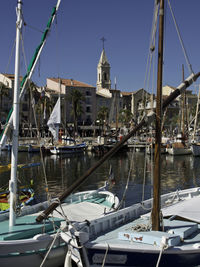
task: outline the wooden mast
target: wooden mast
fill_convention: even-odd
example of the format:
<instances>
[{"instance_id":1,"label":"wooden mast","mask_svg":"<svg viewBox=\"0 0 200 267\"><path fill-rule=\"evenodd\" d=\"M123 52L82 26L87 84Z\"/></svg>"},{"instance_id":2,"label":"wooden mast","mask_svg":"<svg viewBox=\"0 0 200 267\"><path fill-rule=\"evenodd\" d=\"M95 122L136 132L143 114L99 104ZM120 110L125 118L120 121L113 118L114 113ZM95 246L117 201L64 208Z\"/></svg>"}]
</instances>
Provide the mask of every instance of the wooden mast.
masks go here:
<instances>
[{"instance_id":1,"label":"wooden mast","mask_svg":"<svg viewBox=\"0 0 200 267\"><path fill-rule=\"evenodd\" d=\"M164 24L164 0L160 0L159 22L159 33L158 54L158 62L157 83L157 95L156 116L156 126L155 147L155 159L154 157L155 163L154 172L153 193L153 199L152 220L152 230L158 231L161 230L160 221L160 177L161 171L160 167L161 163L161 156L160 152L161 148L161 128L162 106L161 104L162 100L162 84L163 62L163 40L164 32L163 34Z\"/></svg>"},{"instance_id":2,"label":"wooden mast","mask_svg":"<svg viewBox=\"0 0 200 267\"><path fill-rule=\"evenodd\" d=\"M95 164L91 167L74 183L64 192L58 198L60 202L61 202L72 193L76 189L104 162L117 152L127 140L135 134L139 130L144 126L150 124L154 118L154 113L152 113L142 119L138 125L125 136L124 136L122 140L118 143L110 150ZM200 71L196 74L192 73L185 81L178 86L176 90L171 93L163 103L162 106L163 111L174 99L175 99L180 95L181 95L184 90L188 87L200 76ZM36 221L39 222L47 218L50 213L59 206L59 202L53 202L49 207L36 218Z\"/></svg>"}]
</instances>

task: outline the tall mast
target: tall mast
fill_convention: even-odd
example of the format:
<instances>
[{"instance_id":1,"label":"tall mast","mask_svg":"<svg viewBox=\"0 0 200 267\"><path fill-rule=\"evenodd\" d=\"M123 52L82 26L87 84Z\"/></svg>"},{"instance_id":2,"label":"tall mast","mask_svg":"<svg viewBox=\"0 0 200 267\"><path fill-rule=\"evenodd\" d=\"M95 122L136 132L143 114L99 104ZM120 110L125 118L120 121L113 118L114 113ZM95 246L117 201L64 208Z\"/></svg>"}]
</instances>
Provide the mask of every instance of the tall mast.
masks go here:
<instances>
[{"instance_id":1,"label":"tall mast","mask_svg":"<svg viewBox=\"0 0 200 267\"><path fill-rule=\"evenodd\" d=\"M117 87L116 76L115 79L115 98L116 112L115 110L116 115L115 113L116 119L116 132L118 129L118 108L117 93Z\"/></svg>"},{"instance_id":2,"label":"tall mast","mask_svg":"<svg viewBox=\"0 0 200 267\"><path fill-rule=\"evenodd\" d=\"M152 230L159 231L161 227L160 224L160 186L161 166L160 168L161 160L161 156L160 152L161 148L161 128L162 108L162 104L161 106L162 98L162 85L163 63L163 43L164 31L163 33L164 25L164 0L160 0L159 21L159 33L158 54L158 62L157 83L157 95L156 116L156 126L155 147L155 154L154 158L155 162L154 173L153 194L153 199L152 220Z\"/></svg>"},{"instance_id":3,"label":"tall mast","mask_svg":"<svg viewBox=\"0 0 200 267\"><path fill-rule=\"evenodd\" d=\"M183 92L182 97L182 113L181 124L181 128L182 138L185 138L185 96L186 96L185 92ZM184 83L184 65L182 65L182 80Z\"/></svg>"},{"instance_id":4,"label":"tall mast","mask_svg":"<svg viewBox=\"0 0 200 267\"><path fill-rule=\"evenodd\" d=\"M195 116L194 127L192 139L193 143L195 141L196 127L197 129L196 125L197 127L197 122L199 110L200 98L200 86L199 84L199 89L197 103Z\"/></svg>"},{"instance_id":5,"label":"tall mast","mask_svg":"<svg viewBox=\"0 0 200 267\"><path fill-rule=\"evenodd\" d=\"M9 225L10 227L15 225L15 211L16 201L17 179L17 172L18 150L18 146L19 124L19 90L20 86L19 81L19 77L20 47L20 34L22 26L22 4L21 0L18 0L17 11L16 32L16 40L15 61L15 71L14 88L13 109L13 129L12 144L11 165L11 173L9 185L10 195L10 206Z\"/></svg>"}]
</instances>

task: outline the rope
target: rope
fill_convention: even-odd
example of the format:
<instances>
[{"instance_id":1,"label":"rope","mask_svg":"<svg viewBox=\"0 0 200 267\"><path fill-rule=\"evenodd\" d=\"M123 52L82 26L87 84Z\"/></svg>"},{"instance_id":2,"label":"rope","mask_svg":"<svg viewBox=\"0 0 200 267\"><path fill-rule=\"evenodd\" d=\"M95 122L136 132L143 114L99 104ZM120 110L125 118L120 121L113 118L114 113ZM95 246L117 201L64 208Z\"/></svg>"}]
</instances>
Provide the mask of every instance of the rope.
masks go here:
<instances>
[{"instance_id":1,"label":"rope","mask_svg":"<svg viewBox=\"0 0 200 267\"><path fill-rule=\"evenodd\" d=\"M122 198L117 208L115 209L118 210L122 207L122 206L125 200L127 189L128 191L128 187L129 183L132 170L133 166L133 164L134 160L133 162L134 149L132 152L131 164L130 166L128 175L126 184L123 194Z\"/></svg>"},{"instance_id":2,"label":"rope","mask_svg":"<svg viewBox=\"0 0 200 267\"><path fill-rule=\"evenodd\" d=\"M44 34L44 30L43 32L42 30L30 25L26 23L25 22L25 26L29 27L31 29L41 33Z\"/></svg>"},{"instance_id":3,"label":"rope","mask_svg":"<svg viewBox=\"0 0 200 267\"><path fill-rule=\"evenodd\" d=\"M58 203L60 207L61 211L61 214L56 208L56 210L60 215L64 217L64 219L68 222L70 222L65 213L61 204L61 202L59 198L57 198L52 201L50 202L54 203Z\"/></svg>"},{"instance_id":4,"label":"rope","mask_svg":"<svg viewBox=\"0 0 200 267\"><path fill-rule=\"evenodd\" d=\"M75 231L77 231L76 227L73 225L71 221L70 221L65 213L61 204L61 202L59 198L57 198L52 201L50 202L54 203L58 203L60 207L61 211L60 213L56 208L56 212L57 212L66 220L67 224L71 226L74 230ZM43 212L41 215L44 216ZM53 216L52 214L52 218L54 218ZM83 246L79 247L79 248L83 248L81 247Z\"/></svg>"},{"instance_id":5,"label":"rope","mask_svg":"<svg viewBox=\"0 0 200 267\"><path fill-rule=\"evenodd\" d=\"M146 177L146 173L147 159L147 148L146 150L147 146L147 140L146 138L145 150L144 165L144 175L143 179L142 194L142 203L144 201L145 187Z\"/></svg>"},{"instance_id":6,"label":"rope","mask_svg":"<svg viewBox=\"0 0 200 267\"><path fill-rule=\"evenodd\" d=\"M144 84L144 88L146 87L145 82L146 84L148 69L148 65L152 65L151 64L152 60L152 55L155 50L155 38L157 26L158 16L158 6L160 5L156 4L156 0L155 2L154 9L153 21L152 23L151 38L149 48L150 54L148 54L147 61L145 76ZM150 60L150 64L149 63Z\"/></svg>"},{"instance_id":7,"label":"rope","mask_svg":"<svg viewBox=\"0 0 200 267\"><path fill-rule=\"evenodd\" d=\"M150 81L150 77L152 66L153 63L152 78L152 95L153 93L154 84L155 66L155 43L156 37L155 39L156 34L158 18L159 3L156 0L154 6L154 11L152 24L151 37L149 48L149 53L147 59L146 69L144 83L144 90L146 87L146 91L148 91L150 86L149 87ZM142 96L144 107L144 113L146 109L146 104L148 100L148 93L145 93L145 96L143 90L143 96ZM146 99L145 97L146 94Z\"/></svg>"},{"instance_id":8,"label":"rope","mask_svg":"<svg viewBox=\"0 0 200 267\"><path fill-rule=\"evenodd\" d=\"M107 243L107 247L104 257L102 264L102 267L106 266L105 265L105 263L107 255L109 249L109 245Z\"/></svg>"},{"instance_id":9,"label":"rope","mask_svg":"<svg viewBox=\"0 0 200 267\"><path fill-rule=\"evenodd\" d=\"M50 201L51 197L50 192L49 194L48 183L46 173L45 167L43 153L42 154L41 144L40 147L40 154L42 165L43 172L44 176L45 184L45 188L47 195L47 200ZM39 135L38 125L36 117L36 114L35 107L33 99L34 99L33 96L31 89L30 90L31 100L33 111L34 119L37 131L37 136L38 144L40 140ZM29 89L30 87L30 81L28 81L29 85Z\"/></svg>"},{"instance_id":10,"label":"rope","mask_svg":"<svg viewBox=\"0 0 200 267\"><path fill-rule=\"evenodd\" d=\"M164 250L164 248L162 247L159 254L158 260L156 266L157 267L159 266L162 254Z\"/></svg>"},{"instance_id":11,"label":"rope","mask_svg":"<svg viewBox=\"0 0 200 267\"><path fill-rule=\"evenodd\" d=\"M41 264L40 263L40 267L42 267L44 264L53 246L55 242L57 237L61 230L59 229L56 234L47 252Z\"/></svg>"},{"instance_id":12,"label":"rope","mask_svg":"<svg viewBox=\"0 0 200 267\"><path fill-rule=\"evenodd\" d=\"M147 224L138 224L134 226L131 227L132 232L133 231L140 232L146 232L151 230L151 224L149 223Z\"/></svg>"},{"instance_id":13,"label":"rope","mask_svg":"<svg viewBox=\"0 0 200 267\"><path fill-rule=\"evenodd\" d=\"M181 37L179 29L174 15L170 2L170 0L168 0L168 3L172 16L175 26L179 39L179 40L181 44L182 49L185 57L186 62L188 66L188 68L192 75L193 74L195 73L193 72L191 62L190 64L189 59L187 55L186 50L184 46L183 41Z\"/></svg>"},{"instance_id":14,"label":"rope","mask_svg":"<svg viewBox=\"0 0 200 267\"><path fill-rule=\"evenodd\" d=\"M34 120L36 125L37 133L37 137L38 143L40 143L39 132L38 125L36 117L35 104L34 106L33 96L31 88L31 84L30 80L28 80L28 84L30 92L30 96L32 105ZM42 150L40 145L40 154L42 165L44 177L45 182L45 186L47 195L47 200L50 201L51 197L48 188L48 183L46 173L44 161ZM22 50L24 58L24 61L26 69L28 69L24 46L23 37L21 33L20 32L20 37L22 45Z\"/></svg>"},{"instance_id":15,"label":"rope","mask_svg":"<svg viewBox=\"0 0 200 267\"><path fill-rule=\"evenodd\" d=\"M177 190L174 194L174 195L171 201L169 200L168 199L167 204L172 204L176 198L177 196L177 201L180 201L181 200L179 194L179 190Z\"/></svg>"},{"instance_id":16,"label":"rope","mask_svg":"<svg viewBox=\"0 0 200 267\"><path fill-rule=\"evenodd\" d=\"M11 53L9 58L8 63L6 67L5 73L8 73L8 69L10 65L11 60L14 50L16 44L16 40L14 40L14 42L13 46L11 50ZM3 80L4 81L5 80L5 76Z\"/></svg>"},{"instance_id":17,"label":"rope","mask_svg":"<svg viewBox=\"0 0 200 267\"><path fill-rule=\"evenodd\" d=\"M168 249L167 241L166 237L163 236L161 242L161 248L158 259L156 266L157 267L159 267L160 262L161 258L162 255L164 250Z\"/></svg>"},{"instance_id":18,"label":"rope","mask_svg":"<svg viewBox=\"0 0 200 267\"><path fill-rule=\"evenodd\" d=\"M55 47L57 58L56 56L57 60L57 67L58 77L60 77L60 67L61 63L60 65L59 54L59 50L60 52L59 45L59 41L60 41L58 33L59 33L58 28L58 24L57 15L56 13L55 19L55 23L56 39L56 43Z\"/></svg>"}]
</instances>

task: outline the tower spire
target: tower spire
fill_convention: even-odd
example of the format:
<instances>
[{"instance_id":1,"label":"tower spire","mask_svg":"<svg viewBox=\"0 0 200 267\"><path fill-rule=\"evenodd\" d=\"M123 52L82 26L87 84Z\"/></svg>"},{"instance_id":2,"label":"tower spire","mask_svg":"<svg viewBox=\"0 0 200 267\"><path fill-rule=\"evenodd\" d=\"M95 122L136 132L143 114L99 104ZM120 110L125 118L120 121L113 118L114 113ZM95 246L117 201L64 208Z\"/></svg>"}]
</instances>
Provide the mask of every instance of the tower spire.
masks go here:
<instances>
[{"instance_id":1,"label":"tower spire","mask_svg":"<svg viewBox=\"0 0 200 267\"><path fill-rule=\"evenodd\" d=\"M106 56L104 48L104 44L106 40L103 36L100 40L102 41L103 47L103 49L100 58L97 68L97 88L98 90L102 88L109 89L111 89L110 71L110 65Z\"/></svg>"},{"instance_id":2,"label":"tower spire","mask_svg":"<svg viewBox=\"0 0 200 267\"><path fill-rule=\"evenodd\" d=\"M106 40L103 36L100 40L102 41L103 47L103 51L104 49L104 44Z\"/></svg>"}]
</instances>

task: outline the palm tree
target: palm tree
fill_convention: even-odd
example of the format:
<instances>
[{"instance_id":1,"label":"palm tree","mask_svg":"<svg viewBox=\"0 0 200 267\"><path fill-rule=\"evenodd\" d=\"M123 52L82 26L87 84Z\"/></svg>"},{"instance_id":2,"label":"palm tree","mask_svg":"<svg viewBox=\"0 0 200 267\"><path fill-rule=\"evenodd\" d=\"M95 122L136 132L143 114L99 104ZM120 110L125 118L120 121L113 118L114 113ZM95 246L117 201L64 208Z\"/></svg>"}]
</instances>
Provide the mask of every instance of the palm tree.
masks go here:
<instances>
[{"instance_id":1,"label":"palm tree","mask_svg":"<svg viewBox=\"0 0 200 267\"><path fill-rule=\"evenodd\" d=\"M130 110L125 108L126 109L122 109L119 114L119 121L124 124L128 126L128 125L133 117L133 115Z\"/></svg>"},{"instance_id":2,"label":"palm tree","mask_svg":"<svg viewBox=\"0 0 200 267\"><path fill-rule=\"evenodd\" d=\"M74 123L74 138L75 136L75 132L78 132L78 116L79 116L83 113L83 109L81 104L82 103L80 102L85 100L85 98L82 93L78 90L76 89L72 89L70 92L69 97L69 101L72 105L72 112Z\"/></svg>"},{"instance_id":3,"label":"palm tree","mask_svg":"<svg viewBox=\"0 0 200 267\"><path fill-rule=\"evenodd\" d=\"M100 125L101 123L103 130L104 128L104 127L108 119L109 115L109 111L108 107L104 106L101 106L98 112L97 117L97 118L100 122Z\"/></svg>"}]
</instances>

